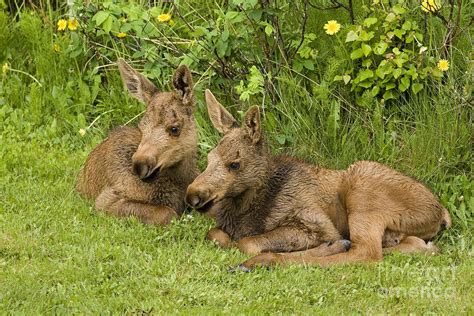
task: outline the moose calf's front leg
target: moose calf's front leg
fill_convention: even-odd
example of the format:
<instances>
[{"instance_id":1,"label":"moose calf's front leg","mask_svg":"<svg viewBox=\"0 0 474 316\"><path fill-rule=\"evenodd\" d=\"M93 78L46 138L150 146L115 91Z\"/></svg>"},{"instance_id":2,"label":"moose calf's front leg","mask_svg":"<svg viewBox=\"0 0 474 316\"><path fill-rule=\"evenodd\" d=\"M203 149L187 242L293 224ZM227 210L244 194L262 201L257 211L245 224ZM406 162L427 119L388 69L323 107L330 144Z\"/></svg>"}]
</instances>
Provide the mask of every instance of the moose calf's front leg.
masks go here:
<instances>
[{"instance_id":1,"label":"moose calf's front leg","mask_svg":"<svg viewBox=\"0 0 474 316\"><path fill-rule=\"evenodd\" d=\"M146 224L155 225L166 225L170 223L172 219L179 217L175 210L169 207L162 205L156 205L128 200L120 196L121 195L111 188L105 188L96 199L96 208L104 211L118 217L123 217L136 216L141 221Z\"/></svg>"},{"instance_id":2,"label":"moose calf's front leg","mask_svg":"<svg viewBox=\"0 0 474 316\"><path fill-rule=\"evenodd\" d=\"M313 248L324 242L319 239L317 235L312 235L305 231L294 227L278 227L273 230L263 234L243 238L238 241L237 247L243 252L250 255L255 255L264 252L289 252Z\"/></svg>"},{"instance_id":3,"label":"moose calf's front leg","mask_svg":"<svg viewBox=\"0 0 474 316\"><path fill-rule=\"evenodd\" d=\"M222 230L216 227L214 228L210 229L206 236L206 240L209 240L215 242L219 246L223 248L230 248L236 245L235 244L234 242L233 242L228 234Z\"/></svg>"}]
</instances>

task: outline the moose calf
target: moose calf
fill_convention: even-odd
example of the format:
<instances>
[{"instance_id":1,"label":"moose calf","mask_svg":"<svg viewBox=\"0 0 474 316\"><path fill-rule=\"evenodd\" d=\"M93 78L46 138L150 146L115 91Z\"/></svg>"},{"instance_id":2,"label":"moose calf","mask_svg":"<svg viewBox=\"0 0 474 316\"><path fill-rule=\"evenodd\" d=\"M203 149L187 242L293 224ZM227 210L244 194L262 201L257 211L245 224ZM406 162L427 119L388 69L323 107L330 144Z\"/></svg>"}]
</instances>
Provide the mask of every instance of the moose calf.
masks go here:
<instances>
[{"instance_id":1,"label":"moose calf","mask_svg":"<svg viewBox=\"0 0 474 316\"><path fill-rule=\"evenodd\" d=\"M122 79L127 89L134 97L147 105L146 111L139 123L138 128L120 127L111 132L108 137L91 152L79 176L76 188L79 193L89 198L95 199L96 208L110 214L120 217L135 216L146 224L163 225L168 224L172 219L181 215L185 207L184 198L187 186L194 180L198 173L196 162L197 144L197 133L193 113L194 107L193 84L189 69L184 65L179 67L172 78L173 92L160 92L153 83L131 67L124 60L119 59L118 64Z\"/></svg>"},{"instance_id":2,"label":"moose calf","mask_svg":"<svg viewBox=\"0 0 474 316\"><path fill-rule=\"evenodd\" d=\"M269 155L262 132L258 107L252 107L246 112L242 128L236 121L207 89L206 100L210 118L215 128L224 135L216 147L208 154L208 166L187 189L186 202L202 213L211 211L216 213L217 227L209 232L207 237L224 247L235 245L242 251L248 254L257 255L238 267L243 270L248 270L257 265L300 263L324 265L349 262L367 262L381 260L383 255L382 246L392 246L383 251L422 252L431 252L435 250L434 245L425 243L451 224L449 213L424 185L377 162L361 161L353 164L346 170L331 170L308 164L291 157L273 157Z\"/></svg>"}]
</instances>

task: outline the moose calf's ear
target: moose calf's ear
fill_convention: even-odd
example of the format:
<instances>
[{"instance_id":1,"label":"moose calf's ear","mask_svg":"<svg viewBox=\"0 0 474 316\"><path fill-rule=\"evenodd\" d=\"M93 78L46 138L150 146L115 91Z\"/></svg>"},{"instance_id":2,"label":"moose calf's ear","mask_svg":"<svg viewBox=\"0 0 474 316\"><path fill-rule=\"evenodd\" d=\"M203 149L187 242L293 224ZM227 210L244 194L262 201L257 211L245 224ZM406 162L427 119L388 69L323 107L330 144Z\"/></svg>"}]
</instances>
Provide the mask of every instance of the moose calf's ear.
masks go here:
<instances>
[{"instance_id":1,"label":"moose calf's ear","mask_svg":"<svg viewBox=\"0 0 474 316\"><path fill-rule=\"evenodd\" d=\"M154 84L144 76L138 72L122 59L120 58L117 62L123 82L125 86L132 95L137 99L147 104L149 103L153 95L159 91Z\"/></svg>"},{"instance_id":2,"label":"moose calf's ear","mask_svg":"<svg viewBox=\"0 0 474 316\"><path fill-rule=\"evenodd\" d=\"M191 73L189 69L186 65L182 65L177 68L174 74L172 80L173 86L185 105L192 105L194 100L193 99L193 82Z\"/></svg>"},{"instance_id":3,"label":"moose calf's ear","mask_svg":"<svg viewBox=\"0 0 474 316\"><path fill-rule=\"evenodd\" d=\"M255 144L259 142L261 138L261 133L260 112L258 106L252 106L246 113L245 115L244 122L248 133L253 143Z\"/></svg>"},{"instance_id":4,"label":"moose calf's ear","mask_svg":"<svg viewBox=\"0 0 474 316\"><path fill-rule=\"evenodd\" d=\"M238 123L234 118L216 99L210 90L206 89L205 94L207 107L209 116L214 127L221 133L225 134L233 128L238 127Z\"/></svg>"}]
</instances>

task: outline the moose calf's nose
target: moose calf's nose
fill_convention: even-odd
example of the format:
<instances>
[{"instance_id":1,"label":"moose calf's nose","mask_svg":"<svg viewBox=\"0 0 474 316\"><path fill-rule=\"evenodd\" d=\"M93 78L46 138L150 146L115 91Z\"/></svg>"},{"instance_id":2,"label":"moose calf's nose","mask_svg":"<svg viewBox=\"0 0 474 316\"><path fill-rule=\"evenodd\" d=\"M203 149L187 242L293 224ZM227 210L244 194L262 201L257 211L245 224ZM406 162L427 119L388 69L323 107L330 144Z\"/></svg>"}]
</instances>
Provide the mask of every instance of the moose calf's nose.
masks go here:
<instances>
[{"instance_id":1,"label":"moose calf's nose","mask_svg":"<svg viewBox=\"0 0 474 316\"><path fill-rule=\"evenodd\" d=\"M201 201L200 197L196 194L187 194L186 198L187 202L190 206L195 207L199 205Z\"/></svg>"},{"instance_id":2,"label":"moose calf's nose","mask_svg":"<svg viewBox=\"0 0 474 316\"><path fill-rule=\"evenodd\" d=\"M145 178L148 173L148 167L145 163L139 162L135 162L133 163L133 167L132 169L133 173L141 179Z\"/></svg>"},{"instance_id":3,"label":"moose calf's nose","mask_svg":"<svg viewBox=\"0 0 474 316\"><path fill-rule=\"evenodd\" d=\"M144 179L148 177L151 173L155 167L155 159L153 158L147 158L143 159L132 159L132 172L141 179Z\"/></svg>"}]
</instances>

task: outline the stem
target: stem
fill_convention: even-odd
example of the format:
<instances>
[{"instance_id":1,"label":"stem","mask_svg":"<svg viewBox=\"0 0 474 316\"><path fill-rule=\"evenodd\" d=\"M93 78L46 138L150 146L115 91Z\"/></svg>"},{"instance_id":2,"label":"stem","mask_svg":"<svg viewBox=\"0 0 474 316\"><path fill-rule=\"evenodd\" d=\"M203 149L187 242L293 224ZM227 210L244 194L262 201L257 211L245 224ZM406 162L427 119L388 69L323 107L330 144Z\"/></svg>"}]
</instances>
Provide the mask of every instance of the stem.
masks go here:
<instances>
[{"instance_id":1,"label":"stem","mask_svg":"<svg viewBox=\"0 0 474 316\"><path fill-rule=\"evenodd\" d=\"M32 75L21 70L15 69L10 68L9 71L20 73L28 76L32 79L37 83L38 83L39 86L42 87L42 84L33 76Z\"/></svg>"}]
</instances>

